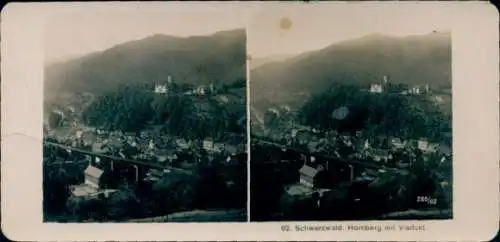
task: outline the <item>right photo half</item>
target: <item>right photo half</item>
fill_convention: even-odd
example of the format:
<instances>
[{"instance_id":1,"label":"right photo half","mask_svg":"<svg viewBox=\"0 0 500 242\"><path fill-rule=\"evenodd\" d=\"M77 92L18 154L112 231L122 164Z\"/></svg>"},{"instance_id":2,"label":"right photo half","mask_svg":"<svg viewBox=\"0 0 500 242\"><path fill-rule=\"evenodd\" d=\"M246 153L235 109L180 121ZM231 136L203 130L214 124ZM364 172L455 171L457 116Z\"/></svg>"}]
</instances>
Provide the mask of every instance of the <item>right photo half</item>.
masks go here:
<instances>
[{"instance_id":1,"label":"right photo half","mask_svg":"<svg viewBox=\"0 0 500 242\"><path fill-rule=\"evenodd\" d=\"M303 8L270 8L254 14L247 31L249 61L250 123L250 221L297 221L402 220L452 219L452 64L452 33L449 24L437 8L425 15L389 8L350 8L348 12L341 9Z\"/></svg>"}]
</instances>

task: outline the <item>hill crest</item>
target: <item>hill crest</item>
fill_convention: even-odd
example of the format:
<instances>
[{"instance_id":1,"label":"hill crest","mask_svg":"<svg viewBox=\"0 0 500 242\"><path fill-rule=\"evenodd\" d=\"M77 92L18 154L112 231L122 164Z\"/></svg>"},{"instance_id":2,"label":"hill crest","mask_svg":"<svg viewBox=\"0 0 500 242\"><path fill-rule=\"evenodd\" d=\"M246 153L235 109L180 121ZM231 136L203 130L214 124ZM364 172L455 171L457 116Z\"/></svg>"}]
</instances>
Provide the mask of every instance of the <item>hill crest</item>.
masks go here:
<instances>
[{"instance_id":1,"label":"hill crest","mask_svg":"<svg viewBox=\"0 0 500 242\"><path fill-rule=\"evenodd\" d=\"M138 40L134 40L116 45L103 51L91 53L68 61L50 64L45 67L45 91L46 97L57 96L58 93L81 93L88 92L96 94L114 90L119 87L151 84L160 79L165 79L170 75L175 82L197 85L212 83L230 83L246 77L246 32L242 29L222 31L203 36L178 37L160 34L155 34Z\"/></svg>"},{"instance_id":2,"label":"hill crest","mask_svg":"<svg viewBox=\"0 0 500 242\"><path fill-rule=\"evenodd\" d=\"M365 86L369 86L374 80L382 80L383 76L388 76L390 82L411 85L429 84L432 88L451 88L451 33L445 31L421 35L406 36L404 37L373 34L366 35L359 38L338 42L321 49L304 53L290 58L284 61L268 63L252 70L250 74L252 100L256 103L262 102L269 103L282 102L286 100L296 99L297 93L316 93L326 89L334 83L341 82Z\"/></svg>"}]
</instances>

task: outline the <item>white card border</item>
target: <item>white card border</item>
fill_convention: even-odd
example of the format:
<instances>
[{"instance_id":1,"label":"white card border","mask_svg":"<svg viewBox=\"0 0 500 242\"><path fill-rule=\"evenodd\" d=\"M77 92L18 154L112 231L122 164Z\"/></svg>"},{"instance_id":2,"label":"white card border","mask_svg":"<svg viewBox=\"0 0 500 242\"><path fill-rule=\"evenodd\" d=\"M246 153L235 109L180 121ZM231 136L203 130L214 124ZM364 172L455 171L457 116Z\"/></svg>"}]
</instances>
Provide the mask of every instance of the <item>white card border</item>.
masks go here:
<instances>
[{"instance_id":1,"label":"white card border","mask_svg":"<svg viewBox=\"0 0 500 242\"><path fill-rule=\"evenodd\" d=\"M294 224L273 222L266 223L138 224L43 224L41 218L41 164L36 161L41 159L42 116L41 107L42 94L43 32L46 17L56 11L80 11L84 10L109 11L141 11L164 8L190 11L194 8L202 9L227 7L246 8L249 12L272 7L282 8L305 7L299 3L192 3L118 2L94 3L8 3L2 11L1 47L2 51L2 178L2 229L5 235L12 240L32 241L103 241L107 240L148 241L165 240L204 241L223 240L332 241L347 240L450 241L463 240L482 241L491 239L498 229L499 195L498 183L499 138L498 33L498 12L492 4L478 2L422 3L309 3L310 7L325 8L329 6L346 9L358 6L369 5L395 9L409 7L421 12L425 18L424 6L435 4L453 11L452 47L453 51L453 65L454 190L453 221L361 222L331 222L322 224L425 224L426 232L281 232L280 224Z\"/></svg>"}]
</instances>

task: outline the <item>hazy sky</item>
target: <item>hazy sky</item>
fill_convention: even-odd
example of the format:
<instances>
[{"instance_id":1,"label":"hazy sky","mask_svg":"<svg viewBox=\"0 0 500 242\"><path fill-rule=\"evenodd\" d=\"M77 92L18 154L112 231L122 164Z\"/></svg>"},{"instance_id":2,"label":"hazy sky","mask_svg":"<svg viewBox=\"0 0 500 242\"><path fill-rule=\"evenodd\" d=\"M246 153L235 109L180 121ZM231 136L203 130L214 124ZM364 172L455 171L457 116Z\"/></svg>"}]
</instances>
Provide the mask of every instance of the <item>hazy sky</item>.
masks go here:
<instances>
[{"instance_id":1,"label":"hazy sky","mask_svg":"<svg viewBox=\"0 0 500 242\"><path fill-rule=\"evenodd\" d=\"M405 6L405 4L328 4L282 4L239 7L222 6L210 7L184 8L182 11L164 7L155 11L137 11L131 10L118 12L102 11L90 11L55 15L49 19L46 25L45 46L46 61L57 61L109 48L117 44L146 37L155 34L163 34L180 36L205 35L219 31L247 27L248 51L254 58L284 54L298 53L323 48L335 42L358 37L372 33L379 33L393 35L406 35L430 33L434 30L450 29L452 12L445 9L446 5L412 4ZM291 25L289 29L280 28L281 19L290 18Z\"/></svg>"},{"instance_id":2,"label":"hazy sky","mask_svg":"<svg viewBox=\"0 0 500 242\"><path fill-rule=\"evenodd\" d=\"M418 8L413 5L405 8L403 4L385 5L381 7L377 5L344 5L340 4L328 5L319 5L299 6L292 8L268 9L253 14L248 26L248 53L256 58L275 55L300 53L306 51L321 49L335 42L360 37L367 34L376 33L401 36L430 33L434 30L450 30L451 24L451 11L435 5L430 7L424 5ZM283 18L290 18L291 25L289 29L283 29L280 24Z\"/></svg>"},{"instance_id":3,"label":"hazy sky","mask_svg":"<svg viewBox=\"0 0 500 242\"><path fill-rule=\"evenodd\" d=\"M141 39L154 34L162 34L180 36L207 35L218 31L245 28L245 15L236 10L218 10L212 8L207 10L186 11L182 12L178 11L145 12L131 11L124 13L97 12L73 14L60 14L52 16L47 22L45 40L45 56L47 61L58 61L92 52L104 50L118 44L137 39Z\"/></svg>"}]
</instances>

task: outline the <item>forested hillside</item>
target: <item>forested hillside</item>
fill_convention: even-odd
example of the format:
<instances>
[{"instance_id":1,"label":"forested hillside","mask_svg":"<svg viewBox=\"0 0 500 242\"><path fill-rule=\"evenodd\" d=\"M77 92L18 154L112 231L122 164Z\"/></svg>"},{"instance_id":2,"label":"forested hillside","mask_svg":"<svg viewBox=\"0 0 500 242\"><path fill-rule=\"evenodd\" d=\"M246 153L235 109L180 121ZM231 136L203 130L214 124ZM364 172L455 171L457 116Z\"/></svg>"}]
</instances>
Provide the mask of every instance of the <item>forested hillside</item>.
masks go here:
<instances>
[{"instance_id":1,"label":"forested hillside","mask_svg":"<svg viewBox=\"0 0 500 242\"><path fill-rule=\"evenodd\" d=\"M344 132L354 132L358 130L364 130L374 136L395 136L407 139L417 139L422 137L426 137L430 140L437 141L443 141L445 133L451 132L451 116L441 111L439 107L429 100L424 96L401 95L390 93L381 93L375 94L361 90L356 85L335 85L329 90L312 97L299 111L299 118L304 124L329 130L332 129Z\"/></svg>"},{"instance_id":2,"label":"forested hillside","mask_svg":"<svg viewBox=\"0 0 500 242\"><path fill-rule=\"evenodd\" d=\"M252 102L259 108L267 103L282 103L307 100L309 94L320 93L334 83L348 83L366 87L373 83L381 83L383 76L388 76L389 82L397 84L401 83L409 86L429 84L432 89L446 89L451 87L451 36L449 32L437 32L426 35L402 37L394 37L374 34L363 37L334 44L323 49L302 54L284 61L269 63L255 69L250 72Z\"/></svg>"},{"instance_id":3,"label":"forested hillside","mask_svg":"<svg viewBox=\"0 0 500 242\"><path fill-rule=\"evenodd\" d=\"M104 94L96 99L83 114L84 121L89 125L111 130L138 131L149 125L163 125L163 131L173 135L178 135L188 138L200 138L209 137L220 138L226 132L234 132L238 133L245 132L246 123L245 92L238 88L228 89L235 96L226 103L220 102L218 96L190 96L173 93L169 95L161 95L136 87L138 88L124 88L117 91Z\"/></svg>"},{"instance_id":4,"label":"forested hillside","mask_svg":"<svg viewBox=\"0 0 500 242\"><path fill-rule=\"evenodd\" d=\"M45 99L49 100L63 93L80 93L89 92L97 95L118 89L127 86L150 85L156 82L166 81L170 75L175 83L185 83L195 85L232 83L238 80L246 80L246 35L243 29L219 32L209 36L196 36L183 38L163 35L154 35L140 40L124 43L104 51L87 55L77 59L61 63L51 64L45 68Z\"/></svg>"}]
</instances>

